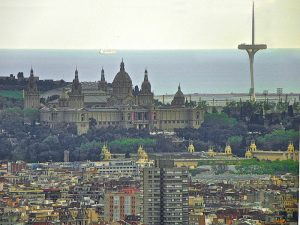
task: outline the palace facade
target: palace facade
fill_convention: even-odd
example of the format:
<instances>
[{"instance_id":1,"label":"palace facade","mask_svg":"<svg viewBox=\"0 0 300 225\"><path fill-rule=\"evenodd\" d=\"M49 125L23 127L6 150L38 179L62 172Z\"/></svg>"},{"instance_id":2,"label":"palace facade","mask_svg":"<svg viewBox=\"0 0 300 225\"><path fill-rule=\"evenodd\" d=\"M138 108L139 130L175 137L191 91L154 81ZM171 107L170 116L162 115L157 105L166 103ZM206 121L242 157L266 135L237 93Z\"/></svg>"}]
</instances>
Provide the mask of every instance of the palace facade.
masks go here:
<instances>
[{"instance_id":1,"label":"palace facade","mask_svg":"<svg viewBox=\"0 0 300 225\"><path fill-rule=\"evenodd\" d=\"M177 128L184 128L189 127L198 129L203 121L203 112L198 108L187 106L185 97L181 90L180 84L170 106L156 106L154 103L154 95L151 89L151 84L149 80L147 70L145 70L144 79L140 89L133 89L132 79L125 70L123 59L120 65L120 70L115 76L111 85L106 82L103 67L101 73L101 79L96 83L80 82L77 67L75 73L75 77L70 88L64 88L59 98L44 105L37 104L38 91L33 76L33 71L31 71L28 88L24 93L25 104L25 108L40 108L40 121L52 127L59 126L65 123L74 123L77 127L78 134L82 134L87 132L91 123L97 127L108 127L113 126L117 127L142 129L171 131Z\"/></svg>"}]
</instances>

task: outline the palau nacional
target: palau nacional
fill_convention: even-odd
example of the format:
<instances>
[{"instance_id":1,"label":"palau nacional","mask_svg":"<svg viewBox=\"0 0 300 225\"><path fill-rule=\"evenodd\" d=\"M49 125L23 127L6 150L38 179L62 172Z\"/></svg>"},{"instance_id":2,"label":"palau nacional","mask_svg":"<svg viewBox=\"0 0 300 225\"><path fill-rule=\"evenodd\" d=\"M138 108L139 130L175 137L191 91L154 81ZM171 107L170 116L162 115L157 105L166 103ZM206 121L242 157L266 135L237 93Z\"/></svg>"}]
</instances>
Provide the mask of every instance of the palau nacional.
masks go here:
<instances>
[{"instance_id":1,"label":"palau nacional","mask_svg":"<svg viewBox=\"0 0 300 225\"><path fill-rule=\"evenodd\" d=\"M40 122L47 124L51 127L60 126L64 124L72 123L76 124L78 134L83 134L87 132L89 128L91 119L94 124L97 128L114 126L115 127L145 129L152 131L158 130L167 131L171 131L177 128L184 128L189 127L198 129L203 121L203 111L186 103L186 99L179 86L170 105L158 106L154 105L154 94L151 89L151 84L148 77L147 68L144 73L144 79L139 90L133 90L133 85L130 75L126 72L123 60L120 65L120 70L115 76L111 85L105 79L105 75L102 67L100 81L96 82L80 82L77 68L76 67L75 74L71 87L64 88L58 99L41 104L36 80L32 69L31 69L27 87L24 93L24 108L35 108L40 110Z\"/></svg>"}]
</instances>

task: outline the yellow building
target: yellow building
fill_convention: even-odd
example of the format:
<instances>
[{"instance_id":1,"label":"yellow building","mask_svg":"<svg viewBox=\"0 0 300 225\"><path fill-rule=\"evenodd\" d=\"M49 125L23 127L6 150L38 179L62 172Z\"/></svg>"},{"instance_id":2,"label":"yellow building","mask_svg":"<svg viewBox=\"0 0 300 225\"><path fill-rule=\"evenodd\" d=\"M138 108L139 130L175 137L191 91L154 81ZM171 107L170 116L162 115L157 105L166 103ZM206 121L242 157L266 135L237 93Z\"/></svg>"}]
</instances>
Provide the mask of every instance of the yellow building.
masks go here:
<instances>
[{"instance_id":1,"label":"yellow building","mask_svg":"<svg viewBox=\"0 0 300 225\"><path fill-rule=\"evenodd\" d=\"M189 210L190 208L189 217L189 224L192 225L205 225L205 221L204 208L205 207L204 202L203 196L199 196L195 197L196 196L190 196L189 199Z\"/></svg>"},{"instance_id":2,"label":"yellow building","mask_svg":"<svg viewBox=\"0 0 300 225\"><path fill-rule=\"evenodd\" d=\"M56 212L52 209L34 209L36 210L29 211L30 219L33 219L35 221L42 221L40 222L49 221L58 221L59 219L59 212Z\"/></svg>"},{"instance_id":3,"label":"yellow building","mask_svg":"<svg viewBox=\"0 0 300 225\"><path fill-rule=\"evenodd\" d=\"M138 161L143 162L148 161L148 155L141 145L140 145L138 149Z\"/></svg>"},{"instance_id":4,"label":"yellow building","mask_svg":"<svg viewBox=\"0 0 300 225\"><path fill-rule=\"evenodd\" d=\"M262 150L258 150L254 141L252 141L249 148L245 153L245 158L256 158L260 160L268 160L272 161L279 160L290 160L299 161L299 151L295 150L293 143L289 143L287 150L288 151L276 151Z\"/></svg>"},{"instance_id":5,"label":"yellow building","mask_svg":"<svg viewBox=\"0 0 300 225\"><path fill-rule=\"evenodd\" d=\"M104 144L102 148L101 155L102 155L102 159L103 161L107 161L111 160L111 156L112 157L107 145L108 144Z\"/></svg>"},{"instance_id":6,"label":"yellow building","mask_svg":"<svg viewBox=\"0 0 300 225\"><path fill-rule=\"evenodd\" d=\"M219 158L229 158L233 156L231 146L228 144L226 144L226 146L224 150L224 152L215 152L212 147L210 147L207 153L207 156L212 158L216 157Z\"/></svg>"},{"instance_id":7,"label":"yellow building","mask_svg":"<svg viewBox=\"0 0 300 225\"><path fill-rule=\"evenodd\" d=\"M257 147L254 140L252 140L250 146L249 145L249 149L251 152L255 152L257 149Z\"/></svg>"},{"instance_id":8,"label":"yellow building","mask_svg":"<svg viewBox=\"0 0 300 225\"><path fill-rule=\"evenodd\" d=\"M245 153L245 158L249 158L248 159L253 157L252 152L251 153L250 149L247 149Z\"/></svg>"},{"instance_id":9,"label":"yellow building","mask_svg":"<svg viewBox=\"0 0 300 225\"><path fill-rule=\"evenodd\" d=\"M154 161L153 160L149 160L148 154L147 153L144 149L143 146L140 145L138 149L137 154L138 158L136 162L139 166L141 168L145 167L146 166L150 166L154 164Z\"/></svg>"},{"instance_id":10,"label":"yellow building","mask_svg":"<svg viewBox=\"0 0 300 225\"><path fill-rule=\"evenodd\" d=\"M198 165L198 160L196 159L175 159L174 161L174 165L177 167L186 167L190 169L195 169Z\"/></svg>"},{"instance_id":11,"label":"yellow building","mask_svg":"<svg viewBox=\"0 0 300 225\"><path fill-rule=\"evenodd\" d=\"M209 147L208 152L207 153L208 157L215 157L216 155L216 151L215 153L212 147Z\"/></svg>"},{"instance_id":12,"label":"yellow building","mask_svg":"<svg viewBox=\"0 0 300 225\"><path fill-rule=\"evenodd\" d=\"M190 142L188 148L188 152L190 153L194 153L195 152L195 148L192 142Z\"/></svg>"},{"instance_id":13,"label":"yellow building","mask_svg":"<svg viewBox=\"0 0 300 225\"><path fill-rule=\"evenodd\" d=\"M228 155L232 155L232 150L230 145L228 144L226 144L225 150L225 154Z\"/></svg>"}]
</instances>

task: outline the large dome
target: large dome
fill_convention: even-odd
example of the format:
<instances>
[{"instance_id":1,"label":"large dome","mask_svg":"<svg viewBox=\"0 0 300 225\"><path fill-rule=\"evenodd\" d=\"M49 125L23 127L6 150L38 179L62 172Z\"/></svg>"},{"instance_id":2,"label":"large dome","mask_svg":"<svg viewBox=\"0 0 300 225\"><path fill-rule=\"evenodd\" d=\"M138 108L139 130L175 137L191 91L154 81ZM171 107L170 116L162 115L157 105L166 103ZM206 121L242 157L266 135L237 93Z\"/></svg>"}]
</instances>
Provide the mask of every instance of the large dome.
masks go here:
<instances>
[{"instance_id":1,"label":"large dome","mask_svg":"<svg viewBox=\"0 0 300 225\"><path fill-rule=\"evenodd\" d=\"M120 70L116 75L112 83L113 92L113 96L117 97L119 99L124 99L128 96L132 96L132 81L129 75L125 70L123 59L120 66Z\"/></svg>"}]
</instances>

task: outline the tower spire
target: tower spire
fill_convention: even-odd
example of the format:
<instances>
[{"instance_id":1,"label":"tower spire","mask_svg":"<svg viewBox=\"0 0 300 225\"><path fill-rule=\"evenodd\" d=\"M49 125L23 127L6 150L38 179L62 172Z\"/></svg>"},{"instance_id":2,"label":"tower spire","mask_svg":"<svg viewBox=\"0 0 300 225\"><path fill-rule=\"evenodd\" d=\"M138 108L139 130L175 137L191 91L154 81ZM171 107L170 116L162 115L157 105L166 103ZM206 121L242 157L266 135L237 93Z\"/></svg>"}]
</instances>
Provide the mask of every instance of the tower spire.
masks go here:
<instances>
[{"instance_id":1,"label":"tower spire","mask_svg":"<svg viewBox=\"0 0 300 225\"><path fill-rule=\"evenodd\" d=\"M30 76L33 76L33 70L32 65L30 71Z\"/></svg>"},{"instance_id":2,"label":"tower spire","mask_svg":"<svg viewBox=\"0 0 300 225\"><path fill-rule=\"evenodd\" d=\"M144 81L148 81L148 73L147 68L145 68Z\"/></svg>"},{"instance_id":3,"label":"tower spire","mask_svg":"<svg viewBox=\"0 0 300 225\"><path fill-rule=\"evenodd\" d=\"M252 45L254 45L255 39L255 20L254 5L254 0L253 0L252 13Z\"/></svg>"},{"instance_id":4,"label":"tower spire","mask_svg":"<svg viewBox=\"0 0 300 225\"><path fill-rule=\"evenodd\" d=\"M75 74L75 80L77 78L78 80L78 70L76 65Z\"/></svg>"},{"instance_id":5,"label":"tower spire","mask_svg":"<svg viewBox=\"0 0 300 225\"><path fill-rule=\"evenodd\" d=\"M101 73L101 81L105 81L105 79L104 70L102 66Z\"/></svg>"},{"instance_id":6,"label":"tower spire","mask_svg":"<svg viewBox=\"0 0 300 225\"><path fill-rule=\"evenodd\" d=\"M250 71L251 87L249 92L251 100L254 101L256 100L255 94L254 77L254 54L260 50L267 49L267 45L265 44L255 44L255 21L254 4L254 0L253 0L252 11L252 43L250 44L242 44L238 45L238 49L244 50L248 53L250 66Z\"/></svg>"},{"instance_id":7,"label":"tower spire","mask_svg":"<svg viewBox=\"0 0 300 225\"><path fill-rule=\"evenodd\" d=\"M123 57L120 65L120 71L125 71L125 65L124 67Z\"/></svg>"}]
</instances>

